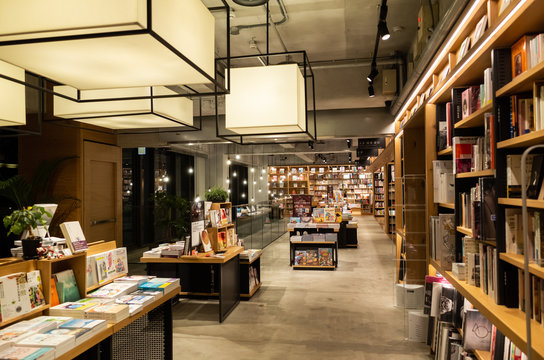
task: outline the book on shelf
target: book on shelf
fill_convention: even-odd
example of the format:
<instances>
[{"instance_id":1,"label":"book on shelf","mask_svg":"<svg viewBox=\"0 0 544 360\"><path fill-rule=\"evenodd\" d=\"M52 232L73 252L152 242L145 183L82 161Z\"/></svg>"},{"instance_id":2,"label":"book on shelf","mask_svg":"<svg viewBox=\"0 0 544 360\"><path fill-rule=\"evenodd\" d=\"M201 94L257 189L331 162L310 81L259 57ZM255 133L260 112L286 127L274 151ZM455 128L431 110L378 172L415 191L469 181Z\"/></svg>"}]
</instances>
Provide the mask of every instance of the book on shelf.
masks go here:
<instances>
[{"instance_id":1,"label":"book on shelf","mask_svg":"<svg viewBox=\"0 0 544 360\"><path fill-rule=\"evenodd\" d=\"M447 120L448 122L447 109L447 103L441 103L437 105L436 113L437 121L436 127L437 129L436 135L437 137L436 141L437 151L438 152L445 149L448 147L448 133L449 135Z\"/></svg>"},{"instance_id":2,"label":"book on shelf","mask_svg":"<svg viewBox=\"0 0 544 360\"><path fill-rule=\"evenodd\" d=\"M146 306L153 302L156 299L152 296L148 295L134 295L130 294L132 295L122 295L115 299L115 302L119 304L136 305Z\"/></svg>"},{"instance_id":3,"label":"book on shelf","mask_svg":"<svg viewBox=\"0 0 544 360\"><path fill-rule=\"evenodd\" d=\"M38 334L34 334L21 340L17 344L21 346L30 347L45 348L53 348L55 353L55 358L60 356L70 350L76 346L75 337L71 335Z\"/></svg>"},{"instance_id":4,"label":"book on shelf","mask_svg":"<svg viewBox=\"0 0 544 360\"><path fill-rule=\"evenodd\" d=\"M533 83L533 107L534 125L536 131L544 130L544 82L537 81Z\"/></svg>"},{"instance_id":5,"label":"book on shelf","mask_svg":"<svg viewBox=\"0 0 544 360\"><path fill-rule=\"evenodd\" d=\"M470 351L478 350L489 351L491 346L491 342L492 326L488 319L476 309L469 309L465 311L465 315L463 327L463 346L465 350Z\"/></svg>"},{"instance_id":6,"label":"book on shelf","mask_svg":"<svg viewBox=\"0 0 544 360\"><path fill-rule=\"evenodd\" d=\"M19 272L0 277L0 313L2 322L10 319L30 312L32 308L31 301L28 291L27 284L27 277L25 272Z\"/></svg>"},{"instance_id":7,"label":"book on shelf","mask_svg":"<svg viewBox=\"0 0 544 360\"><path fill-rule=\"evenodd\" d=\"M512 45L511 50L512 77L514 78L527 70L527 49L529 40L532 39L532 36L524 35L517 42Z\"/></svg>"},{"instance_id":8,"label":"book on shelf","mask_svg":"<svg viewBox=\"0 0 544 360\"><path fill-rule=\"evenodd\" d=\"M76 347L83 342L87 340L94 335L89 329L83 328L56 328L58 329L53 329L45 333L47 335L65 335L74 337Z\"/></svg>"},{"instance_id":9,"label":"book on shelf","mask_svg":"<svg viewBox=\"0 0 544 360\"><path fill-rule=\"evenodd\" d=\"M105 320L109 323L116 323L121 321L130 316L129 306L124 304L106 303L91 308L85 311L85 318L90 319L96 319Z\"/></svg>"},{"instance_id":10,"label":"book on shelf","mask_svg":"<svg viewBox=\"0 0 544 360\"><path fill-rule=\"evenodd\" d=\"M135 282L115 282L108 284L97 289L89 293L87 296L91 298L116 299L116 297L130 293L138 289L139 284Z\"/></svg>"},{"instance_id":11,"label":"book on shelf","mask_svg":"<svg viewBox=\"0 0 544 360\"><path fill-rule=\"evenodd\" d=\"M26 273L28 294L30 299L31 307L33 309L46 304L44 293L43 294L43 289L40 270L34 270Z\"/></svg>"},{"instance_id":12,"label":"book on shelf","mask_svg":"<svg viewBox=\"0 0 544 360\"><path fill-rule=\"evenodd\" d=\"M294 265L297 266L306 265L306 258L307 260L306 254L306 250L295 250L294 255Z\"/></svg>"},{"instance_id":13,"label":"book on shelf","mask_svg":"<svg viewBox=\"0 0 544 360\"><path fill-rule=\"evenodd\" d=\"M432 160L433 168L433 193L434 202L437 203L441 202L444 203L453 203L455 194L453 168L453 160Z\"/></svg>"},{"instance_id":14,"label":"book on shelf","mask_svg":"<svg viewBox=\"0 0 544 360\"><path fill-rule=\"evenodd\" d=\"M61 303L73 301L76 301L80 299L80 295L77 282L72 268L64 271L54 274L55 283L59 298L59 300Z\"/></svg>"},{"instance_id":15,"label":"book on shelf","mask_svg":"<svg viewBox=\"0 0 544 360\"><path fill-rule=\"evenodd\" d=\"M459 88L452 88L451 93L451 99L452 97L451 106L451 113L452 123L455 124L463 119L463 107L462 96L463 92L468 88L466 87L461 87Z\"/></svg>"},{"instance_id":16,"label":"book on shelf","mask_svg":"<svg viewBox=\"0 0 544 360\"><path fill-rule=\"evenodd\" d=\"M473 146L478 142L478 137L472 136L458 136L453 138L453 156L454 164L453 168L454 174L458 174L471 171L473 164Z\"/></svg>"},{"instance_id":17,"label":"book on shelf","mask_svg":"<svg viewBox=\"0 0 544 360\"><path fill-rule=\"evenodd\" d=\"M543 186L544 173L542 170L544 163L544 155L540 154L529 154L526 159L526 171L527 195L528 199L533 199L544 200L544 190ZM507 197L512 198L521 198L521 155L513 154L509 154L506 158L506 173Z\"/></svg>"},{"instance_id":18,"label":"book on shelf","mask_svg":"<svg viewBox=\"0 0 544 360\"><path fill-rule=\"evenodd\" d=\"M309 266L319 266L319 259L318 250L316 249L310 249L306 250L306 265Z\"/></svg>"},{"instance_id":19,"label":"book on shelf","mask_svg":"<svg viewBox=\"0 0 544 360\"><path fill-rule=\"evenodd\" d=\"M14 346L10 346L0 350L0 359L21 360L32 360L36 359L43 360L51 360L55 358L55 352L53 348L49 347L40 347Z\"/></svg>"},{"instance_id":20,"label":"book on shelf","mask_svg":"<svg viewBox=\"0 0 544 360\"><path fill-rule=\"evenodd\" d=\"M102 304L102 302L96 301L88 301L86 302L66 302L50 308L49 314L52 316L69 317L81 319L85 317L85 311L94 307Z\"/></svg>"},{"instance_id":21,"label":"book on shelf","mask_svg":"<svg viewBox=\"0 0 544 360\"><path fill-rule=\"evenodd\" d=\"M180 278L159 278L157 277L149 281L138 286L138 290L151 291L161 291L165 294L173 290L180 285Z\"/></svg>"},{"instance_id":22,"label":"book on shelf","mask_svg":"<svg viewBox=\"0 0 544 360\"><path fill-rule=\"evenodd\" d=\"M88 249L88 245L84 235L79 221L68 221L60 224L60 228L65 239L67 244L72 252L72 253L76 253L85 251Z\"/></svg>"},{"instance_id":23,"label":"book on shelf","mask_svg":"<svg viewBox=\"0 0 544 360\"><path fill-rule=\"evenodd\" d=\"M471 86L461 93L462 100L462 119L466 118L481 108L480 95L480 86Z\"/></svg>"}]
</instances>

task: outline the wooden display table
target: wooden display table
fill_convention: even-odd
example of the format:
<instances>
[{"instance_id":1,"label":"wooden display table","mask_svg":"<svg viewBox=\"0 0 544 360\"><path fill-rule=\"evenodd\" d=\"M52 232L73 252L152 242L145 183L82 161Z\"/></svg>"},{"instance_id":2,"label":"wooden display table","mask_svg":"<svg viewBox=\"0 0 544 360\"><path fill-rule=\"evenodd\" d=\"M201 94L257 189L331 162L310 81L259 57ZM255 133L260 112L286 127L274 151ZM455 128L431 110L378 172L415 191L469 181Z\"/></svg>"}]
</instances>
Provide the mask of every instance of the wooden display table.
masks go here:
<instances>
[{"instance_id":1,"label":"wooden display table","mask_svg":"<svg viewBox=\"0 0 544 360\"><path fill-rule=\"evenodd\" d=\"M182 256L179 258L151 258L141 257L140 262L147 264L147 274L162 277L167 277L180 278L181 290L180 295L186 297L196 297L219 298L219 322L223 322L226 318L238 304L240 300L240 268L239 254L243 251L242 247L235 246L228 248L223 257L206 256L206 253L201 253L196 256Z\"/></svg>"},{"instance_id":2,"label":"wooden display table","mask_svg":"<svg viewBox=\"0 0 544 360\"><path fill-rule=\"evenodd\" d=\"M250 260L240 259L240 295L241 299L245 300L249 300L260 288L262 283L260 273L260 260L262 252ZM250 280L250 276L249 272L251 266L255 269L258 282L250 292Z\"/></svg>"},{"instance_id":3,"label":"wooden display table","mask_svg":"<svg viewBox=\"0 0 544 360\"><path fill-rule=\"evenodd\" d=\"M110 324L102 331L56 359L68 360L83 354L83 358L109 359L118 358L136 358L134 352L138 353L137 357L142 358L164 359L169 360L173 358L172 327L172 301L179 294L180 286L146 306L139 312L115 324ZM148 331L152 327L155 331Z\"/></svg>"}]
</instances>

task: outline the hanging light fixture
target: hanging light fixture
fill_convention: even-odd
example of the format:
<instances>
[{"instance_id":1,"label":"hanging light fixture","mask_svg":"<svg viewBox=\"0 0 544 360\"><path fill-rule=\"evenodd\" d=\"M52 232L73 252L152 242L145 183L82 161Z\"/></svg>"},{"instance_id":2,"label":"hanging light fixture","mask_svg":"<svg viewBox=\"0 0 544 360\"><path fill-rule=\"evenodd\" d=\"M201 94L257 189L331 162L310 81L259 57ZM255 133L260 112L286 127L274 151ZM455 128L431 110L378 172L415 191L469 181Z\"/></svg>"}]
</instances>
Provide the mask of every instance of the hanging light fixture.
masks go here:
<instances>
[{"instance_id":1,"label":"hanging light fixture","mask_svg":"<svg viewBox=\"0 0 544 360\"><path fill-rule=\"evenodd\" d=\"M378 27L378 33L382 40L388 40L390 37L390 33L388 29L386 21L387 17L388 9L387 4L387 0L382 0L382 3L380 7L380 11Z\"/></svg>"},{"instance_id":2,"label":"hanging light fixture","mask_svg":"<svg viewBox=\"0 0 544 360\"><path fill-rule=\"evenodd\" d=\"M54 96L54 116L73 120L112 129L157 128L186 126L193 127L193 101L184 97L160 98L154 96L171 95L177 94L168 88L161 86L118 89L86 90L78 90L69 86L55 86L53 91L71 98L75 98L80 101L73 101L61 96Z\"/></svg>"},{"instance_id":3,"label":"hanging light fixture","mask_svg":"<svg viewBox=\"0 0 544 360\"><path fill-rule=\"evenodd\" d=\"M374 89L372 84L370 84L368 88L369 97L371 98L375 97L375 94Z\"/></svg>"},{"instance_id":4,"label":"hanging light fixture","mask_svg":"<svg viewBox=\"0 0 544 360\"><path fill-rule=\"evenodd\" d=\"M45 77L81 90L117 88L162 85L182 85L213 83L223 88L214 78L215 18L200 0L167 1L119 0L88 0L75 2L71 0L51 0L33 1L3 0L0 4L0 59Z\"/></svg>"},{"instance_id":5,"label":"hanging light fixture","mask_svg":"<svg viewBox=\"0 0 544 360\"><path fill-rule=\"evenodd\" d=\"M25 86L0 77L0 126L26 125L26 107ZM25 74L24 70L10 64L0 61L0 73L23 82L25 79Z\"/></svg>"},{"instance_id":6,"label":"hanging light fixture","mask_svg":"<svg viewBox=\"0 0 544 360\"><path fill-rule=\"evenodd\" d=\"M226 109L225 120L225 127L229 130L239 134L261 134L295 132L306 132L306 112L304 79L297 64L280 65L239 68L231 69L230 89L231 93L226 95L225 104Z\"/></svg>"}]
</instances>

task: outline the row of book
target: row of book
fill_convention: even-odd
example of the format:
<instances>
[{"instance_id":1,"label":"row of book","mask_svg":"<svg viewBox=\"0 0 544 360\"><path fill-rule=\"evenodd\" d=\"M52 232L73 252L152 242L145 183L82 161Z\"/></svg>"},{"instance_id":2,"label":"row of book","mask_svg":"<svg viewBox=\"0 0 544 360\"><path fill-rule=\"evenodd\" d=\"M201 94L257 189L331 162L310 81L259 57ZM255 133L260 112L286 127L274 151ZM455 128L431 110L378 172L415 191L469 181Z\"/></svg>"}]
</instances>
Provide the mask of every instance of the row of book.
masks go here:
<instances>
[{"instance_id":1,"label":"row of book","mask_svg":"<svg viewBox=\"0 0 544 360\"><path fill-rule=\"evenodd\" d=\"M460 280L465 281L470 285L478 287L497 303L499 302L498 281L499 277L498 272L498 255L496 247L476 241L473 237L466 236L462 238L463 250L463 263L457 263L453 264L453 274Z\"/></svg>"},{"instance_id":2,"label":"row of book","mask_svg":"<svg viewBox=\"0 0 544 360\"><path fill-rule=\"evenodd\" d=\"M50 308L49 314L55 316L65 316L80 319L98 319L105 320L109 323L116 323L142 310L147 305L179 286L179 279L169 278L159 278L152 276L128 276L117 279L112 283L106 285L88 294L86 298L65 302Z\"/></svg>"},{"instance_id":3,"label":"row of book","mask_svg":"<svg viewBox=\"0 0 544 360\"><path fill-rule=\"evenodd\" d=\"M260 269L255 266L251 265L249 267L249 293L250 293L259 285L260 281L259 270Z\"/></svg>"},{"instance_id":4,"label":"row of book","mask_svg":"<svg viewBox=\"0 0 544 360\"><path fill-rule=\"evenodd\" d=\"M505 208L505 249L506 253L519 254L524 254L523 230L522 221L522 213L521 208ZM529 259L541 266L543 261L542 250L544 247L544 211L535 209L528 211L528 233Z\"/></svg>"},{"instance_id":5,"label":"row of book","mask_svg":"<svg viewBox=\"0 0 544 360\"><path fill-rule=\"evenodd\" d=\"M478 178L478 182L466 192L460 192L458 195L459 199L458 222L459 226L472 230L472 236L476 239L484 241L496 241L496 196L494 179L489 177Z\"/></svg>"},{"instance_id":6,"label":"row of book","mask_svg":"<svg viewBox=\"0 0 544 360\"><path fill-rule=\"evenodd\" d=\"M544 163L544 154L528 154L526 160L526 183L527 197L530 199L544 200L544 173L543 169ZM507 171L507 175L506 179L507 183L507 197L512 198L520 198L521 194L522 178L521 163L522 155L518 154L509 154L506 159Z\"/></svg>"},{"instance_id":7,"label":"row of book","mask_svg":"<svg viewBox=\"0 0 544 360\"><path fill-rule=\"evenodd\" d=\"M518 299L519 297L518 309L525 312L526 302L529 302L531 315L532 319L544 326L544 279L531 275L530 276L530 296L527 300L525 292L524 271L522 269L518 269Z\"/></svg>"},{"instance_id":8,"label":"row of book","mask_svg":"<svg viewBox=\"0 0 544 360\"><path fill-rule=\"evenodd\" d=\"M440 214L437 216L431 216L430 221L430 254L431 258L440 261L442 268L446 270L451 270L452 263L455 261L455 237L456 233L455 220L455 216L452 214Z\"/></svg>"},{"instance_id":9,"label":"row of book","mask_svg":"<svg viewBox=\"0 0 544 360\"><path fill-rule=\"evenodd\" d=\"M454 164L453 171L457 174L468 172L482 171L483 170L494 169L495 163L495 159L493 141L493 136L490 129L491 125L493 122L493 118L490 114L486 113L485 118L485 128L484 130L485 136L481 137L475 136L461 136L453 138L453 154Z\"/></svg>"},{"instance_id":10,"label":"row of book","mask_svg":"<svg viewBox=\"0 0 544 360\"><path fill-rule=\"evenodd\" d=\"M294 266L333 266L332 248L319 248L317 249L299 250L295 250L294 255Z\"/></svg>"},{"instance_id":11,"label":"row of book","mask_svg":"<svg viewBox=\"0 0 544 360\"><path fill-rule=\"evenodd\" d=\"M116 277L127 274L128 270L127 248L123 247L101 253L87 256L86 265L86 271L87 287L91 287L102 284Z\"/></svg>"},{"instance_id":12,"label":"row of book","mask_svg":"<svg viewBox=\"0 0 544 360\"><path fill-rule=\"evenodd\" d=\"M516 359L521 359L525 358L520 349L506 337L493 325L442 276L425 276L425 291L424 314L428 315L427 344L431 347L431 351L434 355L435 360L477 359L474 353L476 350L490 352L491 360Z\"/></svg>"}]
</instances>

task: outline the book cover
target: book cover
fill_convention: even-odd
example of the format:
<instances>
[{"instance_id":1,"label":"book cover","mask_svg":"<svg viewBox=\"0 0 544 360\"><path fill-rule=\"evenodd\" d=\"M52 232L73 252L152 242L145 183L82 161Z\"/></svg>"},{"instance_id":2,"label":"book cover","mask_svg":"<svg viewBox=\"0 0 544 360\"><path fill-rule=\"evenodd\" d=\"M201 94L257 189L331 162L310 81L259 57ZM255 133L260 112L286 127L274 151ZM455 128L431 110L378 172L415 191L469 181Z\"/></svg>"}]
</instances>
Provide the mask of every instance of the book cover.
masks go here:
<instances>
[{"instance_id":1,"label":"book cover","mask_svg":"<svg viewBox=\"0 0 544 360\"><path fill-rule=\"evenodd\" d=\"M442 290L440 295L439 312L439 321L449 322L452 323L453 319L454 303L456 295L456 291L451 284L442 284Z\"/></svg>"},{"instance_id":2,"label":"book cover","mask_svg":"<svg viewBox=\"0 0 544 360\"><path fill-rule=\"evenodd\" d=\"M463 119L462 114L462 93L468 88L464 87L459 87L461 88L453 88L451 91L452 94L451 111L452 120L453 124L454 124Z\"/></svg>"},{"instance_id":3,"label":"book cover","mask_svg":"<svg viewBox=\"0 0 544 360\"><path fill-rule=\"evenodd\" d=\"M87 287L92 287L98 285L98 276L97 267L96 256L87 256L86 263L86 283Z\"/></svg>"},{"instance_id":4,"label":"book cover","mask_svg":"<svg viewBox=\"0 0 544 360\"><path fill-rule=\"evenodd\" d=\"M439 214L439 237L440 245L439 243L440 260L442 268L446 270L451 270L452 264L455 260L455 237L456 233L455 218L455 214Z\"/></svg>"},{"instance_id":5,"label":"book cover","mask_svg":"<svg viewBox=\"0 0 544 360\"><path fill-rule=\"evenodd\" d=\"M301 223L301 218L299 217L290 217L289 223L290 222L292 224L296 224Z\"/></svg>"},{"instance_id":6,"label":"book cover","mask_svg":"<svg viewBox=\"0 0 544 360\"><path fill-rule=\"evenodd\" d=\"M324 208L324 222L335 222L336 220L336 213L334 208Z\"/></svg>"},{"instance_id":7,"label":"book cover","mask_svg":"<svg viewBox=\"0 0 544 360\"><path fill-rule=\"evenodd\" d=\"M311 266L319 266L318 251L317 249L308 249L310 250L306 250L306 265Z\"/></svg>"},{"instance_id":8,"label":"book cover","mask_svg":"<svg viewBox=\"0 0 544 360\"><path fill-rule=\"evenodd\" d=\"M324 208L314 208L313 211L313 217L315 222L323 222L324 220Z\"/></svg>"},{"instance_id":9,"label":"book cover","mask_svg":"<svg viewBox=\"0 0 544 360\"><path fill-rule=\"evenodd\" d=\"M302 250L295 250L294 259L294 265L306 265L306 251Z\"/></svg>"},{"instance_id":10,"label":"book cover","mask_svg":"<svg viewBox=\"0 0 544 360\"><path fill-rule=\"evenodd\" d=\"M473 145L477 143L478 137L454 137L453 139L454 173L458 174L471 171L473 154L472 155Z\"/></svg>"},{"instance_id":11,"label":"book cover","mask_svg":"<svg viewBox=\"0 0 544 360\"><path fill-rule=\"evenodd\" d=\"M26 275L27 279L27 285L28 293L30 300L31 304L31 308L35 308L45 304L46 303L43 291L42 283L41 279L40 270L29 271Z\"/></svg>"},{"instance_id":12,"label":"book cover","mask_svg":"<svg viewBox=\"0 0 544 360\"><path fill-rule=\"evenodd\" d=\"M29 295L28 296L26 275L23 271L19 273L14 273L6 276L0 277L0 288L1 320L4 321L28 313L31 309L31 303Z\"/></svg>"},{"instance_id":13,"label":"book cover","mask_svg":"<svg viewBox=\"0 0 544 360\"><path fill-rule=\"evenodd\" d=\"M496 242L496 204L497 202L495 188L495 183L493 178L484 177L479 179L480 189L481 193L480 208L481 213L480 217L481 223L481 239L484 241Z\"/></svg>"},{"instance_id":14,"label":"book cover","mask_svg":"<svg viewBox=\"0 0 544 360\"><path fill-rule=\"evenodd\" d=\"M236 246L236 239L235 228L233 227L231 227L227 229L227 240L228 244L227 244L229 247L234 246Z\"/></svg>"},{"instance_id":15,"label":"book cover","mask_svg":"<svg viewBox=\"0 0 544 360\"><path fill-rule=\"evenodd\" d=\"M217 236L218 238L218 250L223 250L227 248L227 239L226 232L222 231L223 232L218 232Z\"/></svg>"},{"instance_id":16,"label":"book cover","mask_svg":"<svg viewBox=\"0 0 544 360\"><path fill-rule=\"evenodd\" d=\"M55 279L53 278L51 278L50 285L51 290L50 301L50 306L52 307L58 305L60 302L57 289L56 286Z\"/></svg>"},{"instance_id":17,"label":"book cover","mask_svg":"<svg viewBox=\"0 0 544 360\"><path fill-rule=\"evenodd\" d=\"M69 269L64 271L54 274L57 290L59 295L59 299L61 303L68 302L73 302L79 300L80 298L78 287L74 273L72 269Z\"/></svg>"},{"instance_id":18,"label":"book cover","mask_svg":"<svg viewBox=\"0 0 544 360\"><path fill-rule=\"evenodd\" d=\"M128 273L128 264L127 251L126 247L122 247L111 250L113 259L113 263L115 271L115 275L126 274Z\"/></svg>"},{"instance_id":19,"label":"book cover","mask_svg":"<svg viewBox=\"0 0 544 360\"><path fill-rule=\"evenodd\" d=\"M332 249L330 248L320 248L318 249L319 253L319 265L322 266L331 266L333 265L332 254Z\"/></svg>"},{"instance_id":20,"label":"book cover","mask_svg":"<svg viewBox=\"0 0 544 360\"><path fill-rule=\"evenodd\" d=\"M104 282L108 280L108 268L107 264L106 253L102 253L95 255L95 259L97 270L97 274L98 284L102 284Z\"/></svg>"},{"instance_id":21,"label":"book cover","mask_svg":"<svg viewBox=\"0 0 544 360\"><path fill-rule=\"evenodd\" d=\"M21 360L38 360L53 359L55 355L54 354L54 349L50 347L44 347L40 348L32 347L18 346L14 346L0 352L0 359Z\"/></svg>"},{"instance_id":22,"label":"book cover","mask_svg":"<svg viewBox=\"0 0 544 360\"><path fill-rule=\"evenodd\" d=\"M518 40L511 48L512 78L514 78L527 70L527 43L531 37L525 35Z\"/></svg>"},{"instance_id":23,"label":"book cover","mask_svg":"<svg viewBox=\"0 0 544 360\"><path fill-rule=\"evenodd\" d=\"M88 250L88 246L79 221L71 221L69 222L65 222L60 224L60 228L72 253L76 253Z\"/></svg>"},{"instance_id":24,"label":"book cover","mask_svg":"<svg viewBox=\"0 0 544 360\"><path fill-rule=\"evenodd\" d=\"M209 252L212 251L212 247L209 235L207 230L205 229L200 232L200 240L202 244L204 253L205 252Z\"/></svg>"},{"instance_id":25,"label":"book cover","mask_svg":"<svg viewBox=\"0 0 544 360\"><path fill-rule=\"evenodd\" d=\"M466 90L462 92L462 118L464 119L468 117L471 113L470 101L471 95L471 88L467 88Z\"/></svg>"},{"instance_id":26,"label":"book cover","mask_svg":"<svg viewBox=\"0 0 544 360\"><path fill-rule=\"evenodd\" d=\"M54 347L52 348L68 346L71 347L75 346L75 337L68 335L63 335L41 334L34 334L18 342L19 345L27 346L48 347Z\"/></svg>"},{"instance_id":27,"label":"book cover","mask_svg":"<svg viewBox=\"0 0 544 360\"><path fill-rule=\"evenodd\" d=\"M222 209L221 207L220 212L221 225L227 225L229 223L228 218L226 212L226 211L223 207Z\"/></svg>"},{"instance_id":28,"label":"book cover","mask_svg":"<svg viewBox=\"0 0 544 360\"><path fill-rule=\"evenodd\" d=\"M492 325L478 310L470 309L465 312L464 328L463 326L464 343L463 341L465 350L470 351L478 350L489 351L491 343Z\"/></svg>"}]
</instances>

